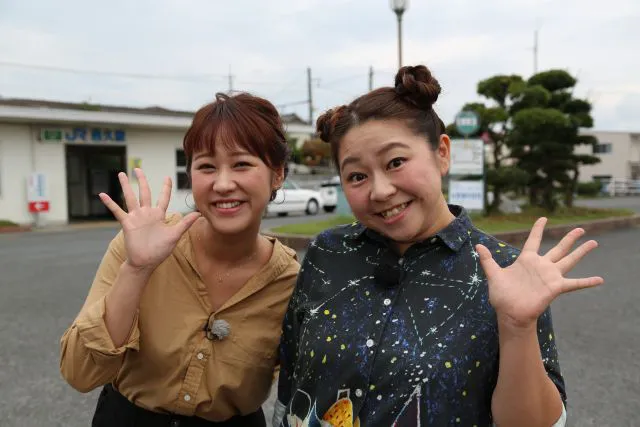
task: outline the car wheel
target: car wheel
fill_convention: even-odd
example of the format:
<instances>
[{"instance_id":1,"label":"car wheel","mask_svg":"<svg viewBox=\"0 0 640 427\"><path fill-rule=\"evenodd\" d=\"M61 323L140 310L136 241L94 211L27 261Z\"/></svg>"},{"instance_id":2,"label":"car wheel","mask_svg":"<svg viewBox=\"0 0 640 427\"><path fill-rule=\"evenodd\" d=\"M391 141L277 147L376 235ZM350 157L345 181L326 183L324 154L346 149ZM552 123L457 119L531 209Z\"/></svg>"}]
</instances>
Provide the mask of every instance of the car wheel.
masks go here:
<instances>
[{"instance_id":1,"label":"car wheel","mask_svg":"<svg viewBox=\"0 0 640 427\"><path fill-rule=\"evenodd\" d=\"M317 214L319 210L319 206L318 202L314 199L312 199L307 203L306 212L309 215L315 215Z\"/></svg>"},{"instance_id":2,"label":"car wheel","mask_svg":"<svg viewBox=\"0 0 640 427\"><path fill-rule=\"evenodd\" d=\"M322 209L327 213L331 213L335 211L336 207L337 206L326 206Z\"/></svg>"},{"instance_id":3,"label":"car wheel","mask_svg":"<svg viewBox=\"0 0 640 427\"><path fill-rule=\"evenodd\" d=\"M284 217L288 215L288 212L280 212L276 214L280 217Z\"/></svg>"}]
</instances>

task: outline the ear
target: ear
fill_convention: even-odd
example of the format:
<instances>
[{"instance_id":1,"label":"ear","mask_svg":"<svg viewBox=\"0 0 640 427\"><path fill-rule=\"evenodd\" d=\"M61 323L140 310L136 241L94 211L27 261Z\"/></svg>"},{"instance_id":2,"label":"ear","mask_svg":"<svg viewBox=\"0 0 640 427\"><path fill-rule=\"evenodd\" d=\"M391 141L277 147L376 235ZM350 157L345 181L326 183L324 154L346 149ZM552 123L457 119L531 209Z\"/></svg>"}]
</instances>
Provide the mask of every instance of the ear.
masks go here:
<instances>
[{"instance_id":1,"label":"ear","mask_svg":"<svg viewBox=\"0 0 640 427\"><path fill-rule=\"evenodd\" d=\"M272 190L274 191L278 189L282 186L284 179L284 167L280 167L282 168L275 169L273 172L272 177Z\"/></svg>"},{"instance_id":2,"label":"ear","mask_svg":"<svg viewBox=\"0 0 640 427\"><path fill-rule=\"evenodd\" d=\"M441 135L439 140L439 144L436 150L436 155L438 162L440 173L442 177L446 176L449 170L450 166L450 146L451 142L449 137L445 134Z\"/></svg>"}]
</instances>

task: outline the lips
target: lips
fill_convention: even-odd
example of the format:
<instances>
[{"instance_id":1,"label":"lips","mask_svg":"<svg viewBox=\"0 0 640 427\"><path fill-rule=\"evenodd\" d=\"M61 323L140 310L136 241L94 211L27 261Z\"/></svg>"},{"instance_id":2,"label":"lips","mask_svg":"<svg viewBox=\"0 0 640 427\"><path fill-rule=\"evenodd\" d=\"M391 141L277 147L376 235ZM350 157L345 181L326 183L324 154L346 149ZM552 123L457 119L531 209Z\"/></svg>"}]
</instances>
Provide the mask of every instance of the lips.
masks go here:
<instances>
[{"instance_id":1,"label":"lips","mask_svg":"<svg viewBox=\"0 0 640 427\"><path fill-rule=\"evenodd\" d=\"M406 202L395 206L391 208L384 211L379 212L377 215L381 215L384 219L388 219L393 217L399 214L407 208L411 203L411 200L410 202Z\"/></svg>"}]
</instances>

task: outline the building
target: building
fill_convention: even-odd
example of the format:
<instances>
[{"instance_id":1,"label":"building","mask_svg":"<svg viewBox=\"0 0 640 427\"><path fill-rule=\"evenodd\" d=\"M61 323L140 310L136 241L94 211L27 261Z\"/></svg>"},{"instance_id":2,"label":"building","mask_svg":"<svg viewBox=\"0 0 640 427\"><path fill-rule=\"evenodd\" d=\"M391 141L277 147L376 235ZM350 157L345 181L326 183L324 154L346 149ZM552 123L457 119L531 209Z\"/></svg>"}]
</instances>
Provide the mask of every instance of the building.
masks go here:
<instances>
[{"instance_id":1,"label":"building","mask_svg":"<svg viewBox=\"0 0 640 427\"><path fill-rule=\"evenodd\" d=\"M135 166L143 168L156 198L165 176L171 176L175 185L169 210L184 212L194 205L187 187L185 158L181 148L184 134L190 125L193 113L169 110L159 107L137 108L19 99L0 99L0 218L22 224L56 224L105 218L111 219L111 215L98 198L97 193L105 192L122 204L117 173L124 170L130 173ZM283 116L289 138L299 142L310 138L314 131L312 126L293 116Z\"/></svg>"},{"instance_id":2,"label":"building","mask_svg":"<svg viewBox=\"0 0 640 427\"><path fill-rule=\"evenodd\" d=\"M601 161L597 164L593 165L585 165L580 168L580 181L585 182L597 179L606 181L615 180L627 181L630 180L640 180L640 133L626 132L584 130L582 134L594 136L598 140L598 144L594 147L588 146L581 146L576 148L576 154L590 154L599 157Z\"/></svg>"}]
</instances>

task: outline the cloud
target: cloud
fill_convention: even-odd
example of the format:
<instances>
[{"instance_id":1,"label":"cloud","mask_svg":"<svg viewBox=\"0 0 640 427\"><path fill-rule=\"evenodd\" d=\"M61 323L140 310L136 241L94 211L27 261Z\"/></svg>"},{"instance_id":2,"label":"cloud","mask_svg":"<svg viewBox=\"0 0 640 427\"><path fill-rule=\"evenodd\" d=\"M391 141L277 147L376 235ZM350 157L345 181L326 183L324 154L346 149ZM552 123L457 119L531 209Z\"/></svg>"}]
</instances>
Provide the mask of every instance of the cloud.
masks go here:
<instances>
[{"instance_id":1,"label":"cloud","mask_svg":"<svg viewBox=\"0 0 640 427\"><path fill-rule=\"evenodd\" d=\"M374 68L374 87L391 84L397 65L396 19L386 0L291 0L214 2L207 0L115 0L101 3L69 0L63 4L41 0L20 2L2 2L0 16L0 49L3 61L126 74L169 75L186 78L166 79L101 75L0 66L0 95L5 96L100 102L138 106L154 105L193 110L212 98L216 91L229 89L229 72L235 89L249 90L272 100L286 111L308 116L308 106L300 103L307 98L307 66L312 68L315 113L348 101L368 90L369 66ZM636 0L609 0L606 5L586 6L582 0L494 0L487 2L452 0L444 2L412 2L403 19L404 63L427 63L444 88L437 107L444 120L449 122L464 103L479 99L475 92L477 81L501 73L529 75L533 72L533 33L539 29L539 69L562 68L579 77L575 93L593 100L596 125L599 129L637 128L640 59L635 53L640 33L640 3Z\"/></svg>"}]
</instances>

